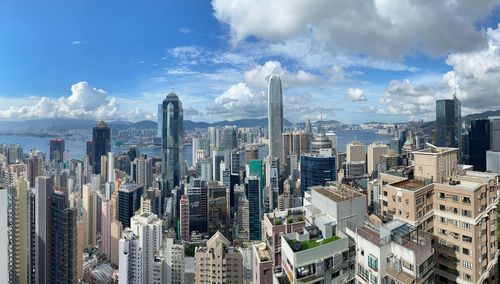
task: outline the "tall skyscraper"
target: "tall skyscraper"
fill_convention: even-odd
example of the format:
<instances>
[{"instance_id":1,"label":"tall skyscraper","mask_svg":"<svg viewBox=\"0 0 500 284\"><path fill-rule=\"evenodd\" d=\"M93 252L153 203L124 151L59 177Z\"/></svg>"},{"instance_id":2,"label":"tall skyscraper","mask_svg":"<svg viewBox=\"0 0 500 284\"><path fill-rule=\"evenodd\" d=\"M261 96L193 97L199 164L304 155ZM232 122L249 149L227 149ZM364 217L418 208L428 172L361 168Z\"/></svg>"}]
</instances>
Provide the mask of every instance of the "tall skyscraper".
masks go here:
<instances>
[{"instance_id":1,"label":"tall skyscraper","mask_svg":"<svg viewBox=\"0 0 500 284\"><path fill-rule=\"evenodd\" d=\"M336 156L320 156L309 154L304 154L300 156L300 167L301 191L302 195L309 190L308 188L312 186L324 186L329 181L336 181Z\"/></svg>"},{"instance_id":2,"label":"tall skyscraper","mask_svg":"<svg viewBox=\"0 0 500 284\"><path fill-rule=\"evenodd\" d=\"M356 141L355 141L346 145L346 160L347 162L366 161L366 145L360 142Z\"/></svg>"},{"instance_id":3,"label":"tall skyscraper","mask_svg":"<svg viewBox=\"0 0 500 284\"><path fill-rule=\"evenodd\" d=\"M40 176L36 178L36 191L35 198L36 202L35 209L35 230L36 238L35 245L36 259L34 271L35 271L35 279L37 283L51 283L50 279L51 267L50 269L51 261L51 250L50 246L52 242L52 230L51 232L52 224L52 199L54 188L53 178L49 176Z\"/></svg>"},{"instance_id":4,"label":"tall skyscraper","mask_svg":"<svg viewBox=\"0 0 500 284\"><path fill-rule=\"evenodd\" d=\"M19 177L14 183L14 185L9 188L9 210L11 213L9 217L9 222L11 225L9 228L9 242L12 246L9 251L10 275L10 279L15 283L23 283L28 281L29 251L29 239L28 239L30 228L28 221L29 195L28 188L29 184L25 177Z\"/></svg>"},{"instance_id":5,"label":"tall skyscraper","mask_svg":"<svg viewBox=\"0 0 500 284\"><path fill-rule=\"evenodd\" d=\"M436 146L445 147L456 147L461 148L461 131L462 127L461 114L461 102L454 95L453 99L436 100Z\"/></svg>"},{"instance_id":6,"label":"tall skyscraper","mask_svg":"<svg viewBox=\"0 0 500 284\"><path fill-rule=\"evenodd\" d=\"M144 190L143 187L136 184L125 184L120 186L118 194L118 219L122 224L124 228L130 227L130 219L139 208L141 203L140 200Z\"/></svg>"},{"instance_id":7,"label":"tall skyscraper","mask_svg":"<svg viewBox=\"0 0 500 284\"><path fill-rule=\"evenodd\" d=\"M97 194L92 188L90 184L84 184L82 190L82 203L83 213L84 235L84 247L92 247L96 246L97 236Z\"/></svg>"},{"instance_id":8,"label":"tall skyscraper","mask_svg":"<svg viewBox=\"0 0 500 284\"><path fill-rule=\"evenodd\" d=\"M377 170L377 166L381 163L381 157L382 155L386 155L388 152L389 148L386 144L380 143L373 143L369 145L368 146L367 164L367 168L368 174L370 174L371 175L373 171Z\"/></svg>"},{"instance_id":9,"label":"tall skyscraper","mask_svg":"<svg viewBox=\"0 0 500 284\"><path fill-rule=\"evenodd\" d=\"M55 283L59 284L68 283L77 283L77 266L77 209L69 207L66 194L61 191L55 191L52 198L53 202L52 201L50 256L51 261L50 268L50 281L45 283Z\"/></svg>"},{"instance_id":10,"label":"tall skyscraper","mask_svg":"<svg viewBox=\"0 0 500 284\"><path fill-rule=\"evenodd\" d=\"M157 122L157 137L162 137L163 121L163 108L162 104L158 104Z\"/></svg>"},{"instance_id":11,"label":"tall skyscraper","mask_svg":"<svg viewBox=\"0 0 500 284\"><path fill-rule=\"evenodd\" d=\"M93 137L92 142L93 148L91 152L93 154L92 163L94 170L94 174L101 174L101 156L106 156L111 150L111 130L104 121L100 121L93 129Z\"/></svg>"},{"instance_id":12,"label":"tall skyscraper","mask_svg":"<svg viewBox=\"0 0 500 284\"><path fill-rule=\"evenodd\" d=\"M183 114L183 110L182 103L179 98L175 93L171 92L166 97L162 104L163 118L162 145L162 176L167 182L168 189L171 189L179 185L182 178L181 173L182 175L181 169L183 161L183 142L184 137Z\"/></svg>"},{"instance_id":13,"label":"tall skyscraper","mask_svg":"<svg viewBox=\"0 0 500 284\"><path fill-rule=\"evenodd\" d=\"M57 163L61 163L63 162L65 147L65 141L62 139L51 139L50 142L50 161L54 161Z\"/></svg>"},{"instance_id":14,"label":"tall skyscraper","mask_svg":"<svg viewBox=\"0 0 500 284\"><path fill-rule=\"evenodd\" d=\"M260 195L261 195L260 178L256 176L248 176L246 182L247 190L247 195L249 206L249 240L254 241L261 240L261 214L263 213L261 204Z\"/></svg>"},{"instance_id":15,"label":"tall skyscraper","mask_svg":"<svg viewBox=\"0 0 500 284\"><path fill-rule=\"evenodd\" d=\"M142 247L141 249L139 238L131 229L127 228L123 233L123 237L119 241L119 283L143 283L143 267L142 269L143 258Z\"/></svg>"},{"instance_id":16,"label":"tall skyscraper","mask_svg":"<svg viewBox=\"0 0 500 284\"><path fill-rule=\"evenodd\" d=\"M471 120L471 128L469 132L469 164L473 166L474 171L486 171L486 153L490 148L490 121L486 119L481 119L477 120Z\"/></svg>"},{"instance_id":17,"label":"tall skyscraper","mask_svg":"<svg viewBox=\"0 0 500 284\"><path fill-rule=\"evenodd\" d=\"M269 142L269 156L274 157L279 159L280 163L283 163L283 143L282 139L283 125L283 109L282 88L281 81L279 76L275 74L271 76L269 83L268 96L268 120Z\"/></svg>"}]
</instances>

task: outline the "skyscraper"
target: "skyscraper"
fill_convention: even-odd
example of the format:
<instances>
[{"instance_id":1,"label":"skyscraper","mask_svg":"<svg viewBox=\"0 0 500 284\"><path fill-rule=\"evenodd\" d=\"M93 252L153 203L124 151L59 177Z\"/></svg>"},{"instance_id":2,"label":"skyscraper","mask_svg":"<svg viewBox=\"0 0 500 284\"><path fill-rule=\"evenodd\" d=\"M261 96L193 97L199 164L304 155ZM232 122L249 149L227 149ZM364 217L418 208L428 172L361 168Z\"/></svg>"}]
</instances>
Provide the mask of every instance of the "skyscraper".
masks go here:
<instances>
[{"instance_id":1,"label":"skyscraper","mask_svg":"<svg viewBox=\"0 0 500 284\"><path fill-rule=\"evenodd\" d=\"M314 186L325 185L329 181L336 181L336 156L320 156L308 154L304 154L300 156L300 168L301 190L302 196L307 191L309 187Z\"/></svg>"},{"instance_id":2,"label":"skyscraper","mask_svg":"<svg viewBox=\"0 0 500 284\"><path fill-rule=\"evenodd\" d=\"M51 139L50 142L50 161L56 161L57 163L61 163L63 162L65 147L65 141L62 139Z\"/></svg>"},{"instance_id":3,"label":"skyscraper","mask_svg":"<svg viewBox=\"0 0 500 284\"><path fill-rule=\"evenodd\" d=\"M136 184L125 184L120 186L118 194L118 221L120 221L124 228L130 227L130 219L134 214L140 207L140 200L144 190L143 187Z\"/></svg>"},{"instance_id":4,"label":"skyscraper","mask_svg":"<svg viewBox=\"0 0 500 284\"><path fill-rule=\"evenodd\" d=\"M84 247L92 247L96 246L97 234L97 194L92 188L90 184L84 184L82 190L82 203L83 213L84 235Z\"/></svg>"},{"instance_id":5,"label":"skyscraper","mask_svg":"<svg viewBox=\"0 0 500 284\"><path fill-rule=\"evenodd\" d=\"M282 89L281 81L279 76L275 74L271 76L269 83L268 96L268 120L269 142L269 156L274 157L279 159L280 163L283 163L283 143L282 139L283 125L283 112Z\"/></svg>"},{"instance_id":6,"label":"skyscraper","mask_svg":"<svg viewBox=\"0 0 500 284\"><path fill-rule=\"evenodd\" d=\"M163 118L162 145L162 176L167 182L167 188L171 189L178 185L182 179L181 174L181 166L183 159L182 155L183 151L183 140L184 136L183 117L183 112L182 103L179 98L175 93L171 92L166 97L162 104Z\"/></svg>"},{"instance_id":7,"label":"skyscraper","mask_svg":"<svg viewBox=\"0 0 500 284\"><path fill-rule=\"evenodd\" d=\"M40 176L36 178L36 193L35 198L36 202L35 209L35 231L36 237L35 246L36 258L34 272L35 270L35 279L37 283L51 283L50 279L51 251L50 247L52 234L51 230L52 210L52 198L54 187L53 178L49 176Z\"/></svg>"},{"instance_id":8,"label":"skyscraper","mask_svg":"<svg viewBox=\"0 0 500 284\"><path fill-rule=\"evenodd\" d=\"M162 137L163 121L163 108L162 104L158 104L157 122L157 137Z\"/></svg>"},{"instance_id":9,"label":"skyscraper","mask_svg":"<svg viewBox=\"0 0 500 284\"><path fill-rule=\"evenodd\" d=\"M94 174L101 174L101 156L106 156L111 150L111 130L104 121L100 121L93 129L93 137L92 142L93 148L91 152L93 155L92 159L92 163L94 170Z\"/></svg>"},{"instance_id":10,"label":"skyscraper","mask_svg":"<svg viewBox=\"0 0 500 284\"><path fill-rule=\"evenodd\" d=\"M454 95L453 99L436 100L436 146L445 147L456 147L461 148L461 106L461 102Z\"/></svg>"},{"instance_id":11,"label":"skyscraper","mask_svg":"<svg viewBox=\"0 0 500 284\"><path fill-rule=\"evenodd\" d=\"M490 148L490 121L486 119L480 119L476 120L471 120L471 128L469 134L469 164L473 166L474 171L486 171L486 153Z\"/></svg>"},{"instance_id":12,"label":"skyscraper","mask_svg":"<svg viewBox=\"0 0 500 284\"><path fill-rule=\"evenodd\" d=\"M260 178L256 176L248 176L246 182L247 190L247 195L249 206L249 240L253 241L257 240L261 240L261 220L262 208L260 200L261 191L260 182Z\"/></svg>"},{"instance_id":13,"label":"skyscraper","mask_svg":"<svg viewBox=\"0 0 500 284\"><path fill-rule=\"evenodd\" d=\"M119 240L119 265L120 269L119 274L119 283L143 283L143 270L142 266L143 260L143 255L142 250L138 236L130 229L127 228L123 233L123 237Z\"/></svg>"}]
</instances>

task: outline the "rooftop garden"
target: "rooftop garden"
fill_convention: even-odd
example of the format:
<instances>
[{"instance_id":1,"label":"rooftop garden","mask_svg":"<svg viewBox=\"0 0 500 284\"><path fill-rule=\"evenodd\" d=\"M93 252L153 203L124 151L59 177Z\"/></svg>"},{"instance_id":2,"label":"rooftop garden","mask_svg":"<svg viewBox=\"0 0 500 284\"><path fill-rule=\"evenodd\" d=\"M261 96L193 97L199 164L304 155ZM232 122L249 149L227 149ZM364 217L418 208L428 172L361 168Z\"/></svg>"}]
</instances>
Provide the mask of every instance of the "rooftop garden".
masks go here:
<instances>
[{"instance_id":1,"label":"rooftop garden","mask_svg":"<svg viewBox=\"0 0 500 284\"><path fill-rule=\"evenodd\" d=\"M290 240L287 241L291 248L295 251L301 251L316 247L333 242L340 239L340 237L336 236L332 236L332 237L324 239L319 240L317 239L303 241L301 242L294 239ZM300 242L300 246L299 248L299 244Z\"/></svg>"}]
</instances>

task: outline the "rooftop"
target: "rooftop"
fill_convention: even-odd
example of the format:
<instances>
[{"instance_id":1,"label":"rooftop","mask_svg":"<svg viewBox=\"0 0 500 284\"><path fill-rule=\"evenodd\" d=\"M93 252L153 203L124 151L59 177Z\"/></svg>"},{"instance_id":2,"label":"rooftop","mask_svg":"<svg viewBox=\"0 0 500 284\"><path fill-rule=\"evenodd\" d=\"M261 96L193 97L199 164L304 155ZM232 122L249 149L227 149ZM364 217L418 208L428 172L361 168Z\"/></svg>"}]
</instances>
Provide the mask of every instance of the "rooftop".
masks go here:
<instances>
[{"instance_id":1,"label":"rooftop","mask_svg":"<svg viewBox=\"0 0 500 284\"><path fill-rule=\"evenodd\" d=\"M396 187L412 191L420 189L426 186L427 185L424 180L418 179L406 179L404 180L392 183L389 185Z\"/></svg>"},{"instance_id":2,"label":"rooftop","mask_svg":"<svg viewBox=\"0 0 500 284\"><path fill-rule=\"evenodd\" d=\"M257 257L258 257L260 262L263 262L272 261L271 253L270 248L265 244L267 243L261 243L259 244L254 246L256 253Z\"/></svg>"},{"instance_id":3,"label":"rooftop","mask_svg":"<svg viewBox=\"0 0 500 284\"><path fill-rule=\"evenodd\" d=\"M412 154L419 154L430 155L446 153L455 151L456 153L458 150L458 148L446 147L439 147L429 143L426 143L428 147L428 148L412 152L414 153Z\"/></svg>"},{"instance_id":4,"label":"rooftop","mask_svg":"<svg viewBox=\"0 0 500 284\"><path fill-rule=\"evenodd\" d=\"M333 201L338 202L354 199L363 195L355 189L347 185L334 185L320 186L316 186L310 187L310 190L316 192Z\"/></svg>"}]
</instances>

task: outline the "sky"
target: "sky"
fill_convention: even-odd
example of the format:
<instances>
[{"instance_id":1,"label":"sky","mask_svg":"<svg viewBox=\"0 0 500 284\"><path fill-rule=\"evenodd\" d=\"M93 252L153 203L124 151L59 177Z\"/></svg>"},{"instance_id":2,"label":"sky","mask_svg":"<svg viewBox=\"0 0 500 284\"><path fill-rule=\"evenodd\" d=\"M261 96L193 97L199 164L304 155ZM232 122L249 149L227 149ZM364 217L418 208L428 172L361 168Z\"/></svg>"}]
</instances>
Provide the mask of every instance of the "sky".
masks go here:
<instances>
[{"instance_id":1,"label":"sky","mask_svg":"<svg viewBox=\"0 0 500 284\"><path fill-rule=\"evenodd\" d=\"M38 1L6 0L0 2L0 120L18 120L42 118L77 118L137 121L156 118L157 106L169 92L174 91L182 99L186 119L208 122L267 116L267 87L271 74L280 74L283 87L284 117L293 122L323 119L354 123L375 121L392 122L435 119L435 99L451 98L454 94L461 100L464 114L500 109L500 0L463 1L459 0L436 1L430 0L200 0L107 0Z\"/></svg>"}]
</instances>

